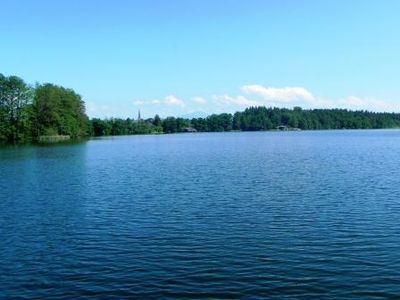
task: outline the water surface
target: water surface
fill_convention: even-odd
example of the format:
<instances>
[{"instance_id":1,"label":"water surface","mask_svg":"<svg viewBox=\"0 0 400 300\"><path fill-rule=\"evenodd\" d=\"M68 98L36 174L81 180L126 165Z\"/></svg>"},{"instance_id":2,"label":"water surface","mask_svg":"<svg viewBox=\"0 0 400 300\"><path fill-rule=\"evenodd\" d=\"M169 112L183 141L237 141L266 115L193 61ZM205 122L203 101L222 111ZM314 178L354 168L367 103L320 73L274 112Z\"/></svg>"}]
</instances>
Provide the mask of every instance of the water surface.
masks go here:
<instances>
[{"instance_id":1,"label":"water surface","mask_svg":"<svg viewBox=\"0 0 400 300\"><path fill-rule=\"evenodd\" d=\"M107 299L136 298L249 298L268 297L278 299L383 299L400 298L400 131L341 131L184 134L153 136L138 136L98 139L79 144L44 147L0 148L0 297L5 299L17 297L63 299L90 297Z\"/></svg>"}]
</instances>

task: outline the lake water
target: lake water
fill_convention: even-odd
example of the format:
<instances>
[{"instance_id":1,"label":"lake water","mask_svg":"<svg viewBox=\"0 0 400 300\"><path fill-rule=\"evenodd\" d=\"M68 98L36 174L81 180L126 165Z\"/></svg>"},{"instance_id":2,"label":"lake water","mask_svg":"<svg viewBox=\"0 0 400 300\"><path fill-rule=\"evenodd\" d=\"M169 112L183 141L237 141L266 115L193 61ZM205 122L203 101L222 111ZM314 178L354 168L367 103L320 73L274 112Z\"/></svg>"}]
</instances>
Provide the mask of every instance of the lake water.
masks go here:
<instances>
[{"instance_id":1,"label":"lake water","mask_svg":"<svg viewBox=\"0 0 400 300\"><path fill-rule=\"evenodd\" d=\"M120 137L91 140L80 144L38 147L0 148L0 298L5 299L20 297L33 298L69 299L87 297L110 299L133 298L252 298L269 297L273 299L377 299L400 298L400 131L340 131L186 134Z\"/></svg>"}]
</instances>

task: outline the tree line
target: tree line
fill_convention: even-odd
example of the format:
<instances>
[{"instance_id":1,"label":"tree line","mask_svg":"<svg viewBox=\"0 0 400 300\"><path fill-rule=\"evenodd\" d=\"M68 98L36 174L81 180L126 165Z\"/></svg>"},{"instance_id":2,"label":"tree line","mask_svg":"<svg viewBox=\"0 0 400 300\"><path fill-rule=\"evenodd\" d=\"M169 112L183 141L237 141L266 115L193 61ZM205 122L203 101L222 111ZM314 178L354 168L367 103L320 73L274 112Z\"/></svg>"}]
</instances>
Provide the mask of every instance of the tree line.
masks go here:
<instances>
[{"instance_id":1,"label":"tree line","mask_svg":"<svg viewBox=\"0 0 400 300\"><path fill-rule=\"evenodd\" d=\"M162 119L157 115L152 118L136 120L132 118L123 119L119 118L102 119L96 118L89 119L85 112L85 105L80 95L72 89L49 83L30 85L17 76L5 76L0 73L0 142L6 142L13 143L38 141L41 136L52 136L65 135L74 139L92 136L171 133L198 131L196 132L249 131L273 130L283 126L287 128L296 128L304 130L329 129L369 129L400 128L400 113L379 113L367 111L353 111L345 109L304 109L297 107L290 109L284 108L250 107L241 112L216 114L211 115L205 118L183 118L169 117Z\"/></svg>"},{"instance_id":2,"label":"tree line","mask_svg":"<svg viewBox=\"0 0 400 300\"><path fill-rule=\"evenodd\" d=\"M202 132L243 131L252 131L275 130L281 127L289 129L314 130L333 129L371 129L400 128L400 114L396 113L378 113L366 111L352 111L345 109L304 109L297 107L290 109L282 108L250 107L241 112L237 112L233 115L228 113L217 114L213 114L205 118L192 118L192 119L169 117L161 120L157 114L155 117L138 122L132 119L108 119L104 120L96 119L91 120L92 135L96 136L111 135L141 134L150 133L175 133L193 131Z\"/></svg>"}]
</instances>

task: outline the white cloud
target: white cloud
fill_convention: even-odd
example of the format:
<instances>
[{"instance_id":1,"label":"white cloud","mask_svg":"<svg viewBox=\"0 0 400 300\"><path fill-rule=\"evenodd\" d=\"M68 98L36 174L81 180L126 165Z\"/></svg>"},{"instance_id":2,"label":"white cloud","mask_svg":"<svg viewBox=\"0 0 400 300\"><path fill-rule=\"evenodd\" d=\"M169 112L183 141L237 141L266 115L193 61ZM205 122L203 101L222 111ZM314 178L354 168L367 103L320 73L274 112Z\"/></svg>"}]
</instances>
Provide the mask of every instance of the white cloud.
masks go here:
<instances>
[{"instance_id":1,"label":"white cloud","mask_svg":"<svg viewBox=\"0 0 400 300\"><path fill-rule=\"evenodd\" d=\"M342 100L343 104L346 104L355 107L359 107L365 105L365 100L362 99L354 96L351 96L347 98Z\"/></svg>"},{"instance_id":2,"label":"white cloud","mask_svg":"<svg viewBox=\"0 0 400 300\"><path fill-rule=\"evenodd\" d=\"M164 103L168 105L184 107L185 105L185 103L180 99L173 95L168 95L170 96L166 96L164 100Z\"/></svg>"},{"instance_id":3,"label":"white cloud","mask_svg":"<svg viewBox=\"0 0 400 300\"><path fill-rule=\"evenodd\" d=\"M235 97L232 97L226 94L224 95L213 95L212 97L214 101L215 104L224 105L235 105L248 107L249 106L258 106L262 104L256 101L252 100L240 95Z\"/></svg>"},{"instance_id":4,"label":"white cloud","mask_svg":"<svg viewBox=\"0 0 400 300\"><path fill-rule=\"evenodd\" d=\"M192 97L191 100L196 103L201 104L205 104L207 103L206 99L202 98L204 97L197 96L196 97Z\"/></svg>"},{"instance_id":5,"label":"white cloud","mask_svg":"<svg viewBox=\"0 0 400 300\"><path fill-rule=\"evenodd\" d=\"M99 114L108 113L112 112L112 107L108 106L110 105L101 104L99 105L92 101L86 103L86 109L89 115L95 115Z\"/></svg>"},{"instance_id":6,"label":"white cloud","mask_svg":"<svg viewBox=\"0 0 400 300\"><path fill-rule=\"evenodd\" d=\"M166 96L162 101L157 99L145 101L143 100L136 100L132 102L134 105L138 106L151 105L155 105L164 104L172 106L177 106L184 107L185 105L184 101L180 99L173 95L168 95L170 96Z\"/></svg>"},{"instance_id":7,"label":"white cloud","mask_svg":"<svg viewBox=\"0 0 400 300\"><path fill-rule=\"evenodd\" d=\"M255 106L280 107L285 107L290 108L296 106L300 106L304 108L345 108L353 110L365 110L381 112L385 111L390 112L400 111L400 105L393 102L374 98L352 96L339 98L328 98L315 95L310 91L304 87L268 87L256 84L251 85L244 85L240 89L242 93L236 96L232 96L228 94L216 95L212 96L210 102L201 96L194 96L187 102L173 95L169 95L163 98L151 100L138 100L131 102L137 106L143 106L147 105L150 111L159 112L164 112L165 114L172 115L184 112L189 113L195 107L199 105L209 113L232 111L241 110L246 107ZM88 103L88 112L95 114L96 111L104 113L111 110L109 107L101 107Z\"/></svg>"},{"instance_id":8,"label":"white cloud","mask_svg":"<svg viewBox=\"0 0 400 300\"><path fill-rule=\"evenodd\" d=\"M387 101L379 99L373 98L362 98L354 96L350 96L344 99L339 99L337 102L337 106L340 107L359 110L367 110L381 112L392 112L399 111L400 105Z\"/></svg>"},{"instance_id":9,"label":"white cloud","mask_svg":"<svg viewBox=\"0 0 400 300\"><path fill-rule=\"evenodd\" d=\"M131 112L129 105L126 108L125 105L120 106L116 106L111 104L102 104L91 101L90 101L86 103L86 110L90 118L104 118L121 117L123 118L132 117Z\"/></svg>"},{"instance_id":10,"label":"white cloud","mask_svg":"<svg viewBox=\"0 0 400 300\"><path fill-rule=\"evenodd\" d=\"M242 91L247 94L251 94L259 96L265 101L268 101L288 103L296 101L301 101L301 100L309 102L313 102L315 100L315 96L310 92L306 89L302 87L284 87L282 88L266 87L254 84L256 85L246 85L241 87Z\"/></svg>"},{"instance_id":11,"label":"white cloud","mask_svg":"<svg viewBox=\"0 0 400 300\"><path fill-rule=\"evenodd\" d=\"M96 113L97 113L99 109L98 110L98 106L95 102L91 101L90 102L86 102L86 105L85 103L87 113L91 114Z\"/></svg>"},{"instance_id":12,"label":"white cloud","mask_svg":"<svg viewBox=\"0 0 400 300\"><path fill-rule=\"evenodd\" d=\"M133 101L133 104L136 105L142 105L146 104L146 102L141 100L137 100Z\"/></svg>"},{"instance_id":13,"label":"white cloud","mask_svg":"<svg viewBox=\"0 0 400 300\"><path fill-rule=\"evenodd\" d=\"M288 107L297 105L309 108L346 108L354 110L387 111L390 112L399 111L400 106L389 101L373 98L363 98L354 96L350 96L346 98L332 99L316 96L304 87L284 87L280 88L270 87L266 87L254 84L255 85L246 85L241 87L241 91L249 95L259 96L258 100L257 98L258 105L275 106L280 106L284 105Z\"/></svg>"}]
</instances>

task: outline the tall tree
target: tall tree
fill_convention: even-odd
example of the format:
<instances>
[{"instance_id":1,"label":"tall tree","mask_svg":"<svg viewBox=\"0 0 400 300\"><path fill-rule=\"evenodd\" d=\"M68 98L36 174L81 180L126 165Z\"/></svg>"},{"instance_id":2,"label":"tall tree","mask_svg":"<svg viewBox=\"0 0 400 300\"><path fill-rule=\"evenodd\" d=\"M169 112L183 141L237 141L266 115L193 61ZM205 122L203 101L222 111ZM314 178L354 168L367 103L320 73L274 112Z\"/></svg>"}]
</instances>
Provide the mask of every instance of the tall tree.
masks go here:
<instances>
[{"instance_id":1,"label":"tall tree","mask_svg":"<svg viewBox=\"0 0 400 300\"><path fill-rule=\"evenodd\" d=\"M159 126L163 125L162 124L161 119L158 114L156 114L153 120L153 125L158 127Z\"/></svg>"},{"instance_id":2,"label":"tall tree","mask_svg":"<svg viewBox=\"0 0 400 300\"><path fill-rule=\"evenodd\" d=\"M32 89L20 78L16 76L11 76L7 77L0 73L0 139L12 142L17 142L25 140L29 138L29 111L32 98Z\"/></svg>"},{"instance_id":3,"label":"tall tree","mask_svg":"<svg viewBox=\"0 0 400 300\"><path fill-rule=\"evenodd\" d=\"M47 83L36 87L32 108L32 113L34 136L47 135L68 135L72 138L81 137L87 135L88 125L88 120L85 111L84 103L79 95L70 89Z\"/></svg>"}]
</instances>

